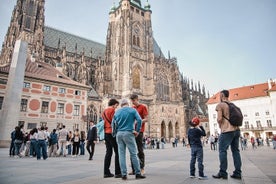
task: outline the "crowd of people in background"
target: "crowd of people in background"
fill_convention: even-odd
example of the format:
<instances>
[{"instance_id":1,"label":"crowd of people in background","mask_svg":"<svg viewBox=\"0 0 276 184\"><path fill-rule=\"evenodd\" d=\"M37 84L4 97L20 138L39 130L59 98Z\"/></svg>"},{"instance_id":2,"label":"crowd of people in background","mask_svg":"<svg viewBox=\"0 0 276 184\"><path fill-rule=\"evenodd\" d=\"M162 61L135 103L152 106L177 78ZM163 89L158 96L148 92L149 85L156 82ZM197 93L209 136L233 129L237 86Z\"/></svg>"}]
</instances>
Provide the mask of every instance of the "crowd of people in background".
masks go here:
<instances>
[{"instance_id":1,"label":"crowd of people in background","mask_svg":"<svg viewBox=\"0 0 276 184\"><path fill-rule=\"evenodd\" d=\"M16 126L14 130L11 133L11 142L9 151L9 155L16 158L27 157L36 157L38 161L43 158L45 161L49 157L54 157L72 155L70 156L74 157L85 154L85 145L87 141L85 131L80 131L77 129L74 130L74 132L68 131L65 126L59 129L53 129L52 132L49 132L47 127L34 128L29 132L25 132L22 126Z\"/></svg>"},{"instance_id":2,"label":"crowd of people in background","mask_svg":"<svg viewBox=\"0 0 276 184\"><path fill-rule=\"evenodd\" d=\"M85 131L79 131L77 128L74 132L66 130L65 126L59 129L53 129L52 132L48 132L48 127L34 128L29 132L24 132L23 127L17 126L11 133L11 143L10 148L9 155L18 158L25 156L26 157L37 157L37 151L37 150L41 150L41 154L38 157L39 160L42 154L43 159L47 159L47 157L69 156L75 157L85 155L85 145L87 145L87 136ZM182 143L183 148L188 146L187 137L183 137L179 142L180 137L172 137L171 139L167 139L163 137L150 137L146 135L143 138L142 143L144 149L163 149L170 144L174 148L178 147L178 142ZM276 135L270 137L264 138L251 136L244 137L240 137L240 146L241 150L245 150L249 148L253 149L253 150L263 146L269 146L276 150ZM211 150L217 150L218 144L219 135L211 135L202 138L202 142L203 146L209 145ZM43 132L45 132L45 137L43 137ZM45 151L47 152L47 156L45 155ZM98 138L94 141L97 142Z\"/></svg>"}]
</instances>

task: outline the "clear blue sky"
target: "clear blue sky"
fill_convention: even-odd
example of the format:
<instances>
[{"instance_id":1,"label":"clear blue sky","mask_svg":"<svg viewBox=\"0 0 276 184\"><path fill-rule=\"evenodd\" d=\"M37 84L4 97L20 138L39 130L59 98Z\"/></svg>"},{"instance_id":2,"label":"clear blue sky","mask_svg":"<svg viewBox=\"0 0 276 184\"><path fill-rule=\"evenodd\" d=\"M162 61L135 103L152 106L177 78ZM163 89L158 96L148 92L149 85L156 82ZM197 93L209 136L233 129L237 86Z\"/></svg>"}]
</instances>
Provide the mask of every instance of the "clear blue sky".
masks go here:
<instances>
[{"instance_id":1,"label":"clear blue sky","mask_svg":"<svg viewBox=\"0 0 276 184\"><path fill-rule=\"evenodd\" d=\"M276 0L169 0L149 0L152 11L152 23L154 36L166 57L169 49L171 57L176 57L181 71L184 75L196 82L200 81L211 95L223 89L227 89L265 82L270 78L276 79ZM108 23L108 13L114 2L118 5L119 0L46 0L45 13L45 21L46 25L105 44L106 35ZM17 0L0 0L0 43L2 43L8 27L13 8ZM147 0L141 0L143 6Z\"/></svg>"}]
</instances>

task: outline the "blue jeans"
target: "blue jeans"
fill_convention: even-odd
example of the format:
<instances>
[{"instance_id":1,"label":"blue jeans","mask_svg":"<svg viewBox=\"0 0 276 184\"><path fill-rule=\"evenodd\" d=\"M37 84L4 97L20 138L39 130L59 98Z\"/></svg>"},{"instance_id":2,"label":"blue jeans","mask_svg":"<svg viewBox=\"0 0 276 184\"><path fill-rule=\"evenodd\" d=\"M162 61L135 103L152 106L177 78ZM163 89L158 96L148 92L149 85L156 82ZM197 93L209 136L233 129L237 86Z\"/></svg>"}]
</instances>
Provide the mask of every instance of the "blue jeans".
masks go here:
<instances>
[{"instance_id":1,"label":"blue jeans","mask_svg":"<svg viewBox=\"0 0 276 184\"><path fill-rule=\"evenodd\" d=\"M84 149L85 145L85 143L86 142L82 141L80 143L80 155L85 155L85 147Z\"/></svg>"},{"instance_id":2,"label":"blue jeans","mask_svg":"<svg viewBox=\"0 0 276 184\"><path fill-rule=\"evenodd\" d=\"M198 163L199 176L202 177L204 176L204 171L203 173L204 168L203 161L203 148L199 146L191 146L191 152L190 169L190 174L191 176L195 176L195 168L196 158Z\"/></svg>"},{"instance_id":3,"label":"blue jeans","mask_svg":"<svg viewBox=\"0 0 276 184\"><path fill-rule=\"evenodd\" d=\"M37 141L36 139L31 139L30 142L31 140L30 149L30 156L35 156L36 155Z\"/></svg>"},{"instance_id":4,"label":"blue jeans","mask_svg":"<svg viewBox=\"0 0 276 184\"><path fill-rule=\"evenodd\" d=\"M231 150L234 163L235 170L234 170L233 174L237 176L241 176L241 164L242 166L240 152L239 148L240 130L235 130L237 131L226 132L221 134L219 140L219 153L220 165L220 169L219 174L222 176L226 176L228 175L227 170L228 165L227 158L227 150L229 146L231 146Z\"/></svg>"},{"instance_id":5,"label":"blue jeans","mask_svg":"<svg viewBox=\"0 0 276 184\"><path fill-rule=\"evenodd\" d=\"M44 140L38 140L37 145L37 150L36 155L37 153L37 158L38 160L41 159L41 154L42 152L43 159L46 160L48 156L47 155L47 148L46 141Z\"/></svg>"},{"instance_id":6,"label":"blue jeans","mask_svg":"<svg viewBox=\"0 0 276 184\"><path fill-rule=\"evenodd\" d=\"M126 146L128 149L130 154L130 158L134 168L135 174L141 174L139 161L137 156L138 150L137 152L137 147L135 137L133 133L132 132L124 131L118 131L116 135L117 144L118 144L119 161L122 175L125 176L127 175L126 156Z\"/></svg>"}]
</instances>

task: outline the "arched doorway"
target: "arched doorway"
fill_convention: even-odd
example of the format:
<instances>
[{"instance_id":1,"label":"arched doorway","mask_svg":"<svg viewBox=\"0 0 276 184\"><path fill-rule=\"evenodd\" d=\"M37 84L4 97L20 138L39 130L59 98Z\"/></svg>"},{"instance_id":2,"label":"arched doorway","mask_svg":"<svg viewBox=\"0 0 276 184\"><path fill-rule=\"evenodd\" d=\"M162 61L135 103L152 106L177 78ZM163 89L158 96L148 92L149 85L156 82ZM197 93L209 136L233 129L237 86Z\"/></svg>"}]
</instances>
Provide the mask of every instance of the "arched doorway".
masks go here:
<instances>
[{"instance_id":1,"label":"arched doorway","mask_svg":"<svg viewBox=\"0 0 276 184\"><path fill-rule=\"evenodd\" d=\"M173 127L171 122L169 122L168 127L169 135L169 139L170 141L173 136Z\"/></svg>"},{"instance_id":2,"label":"arched doorway","mask_svg":"<svg viewBox=\"0 0 276 184\"><path fill-rule=\"evenodd\" d=\"M166 137L166 126L164 121L162 121L161 126L161 137L167 138Z\"/></svg>"}]
</instances>

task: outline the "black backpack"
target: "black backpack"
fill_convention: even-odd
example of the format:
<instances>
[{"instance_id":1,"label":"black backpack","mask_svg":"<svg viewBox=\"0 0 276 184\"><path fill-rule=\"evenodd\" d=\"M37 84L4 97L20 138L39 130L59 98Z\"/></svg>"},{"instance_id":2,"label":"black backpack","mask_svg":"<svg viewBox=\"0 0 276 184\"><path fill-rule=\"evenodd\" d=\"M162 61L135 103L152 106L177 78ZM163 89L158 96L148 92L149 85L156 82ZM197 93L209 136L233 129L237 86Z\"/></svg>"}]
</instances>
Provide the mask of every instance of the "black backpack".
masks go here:
<instances>
[{"instance_id":1,"label":"black backpack","mask_svg":"<svg viewBox=\"0 0 276 184\"><path fill-rule=\"evenodd\" d=\"M228 103L229 109L229 119L227 118L223 115L223 117L229 121L231 125L236 126L242 126L243 120L243 115L239 107L238 108L235 104L224 101L227 105Z\"/></svg>"}]
</instances>

